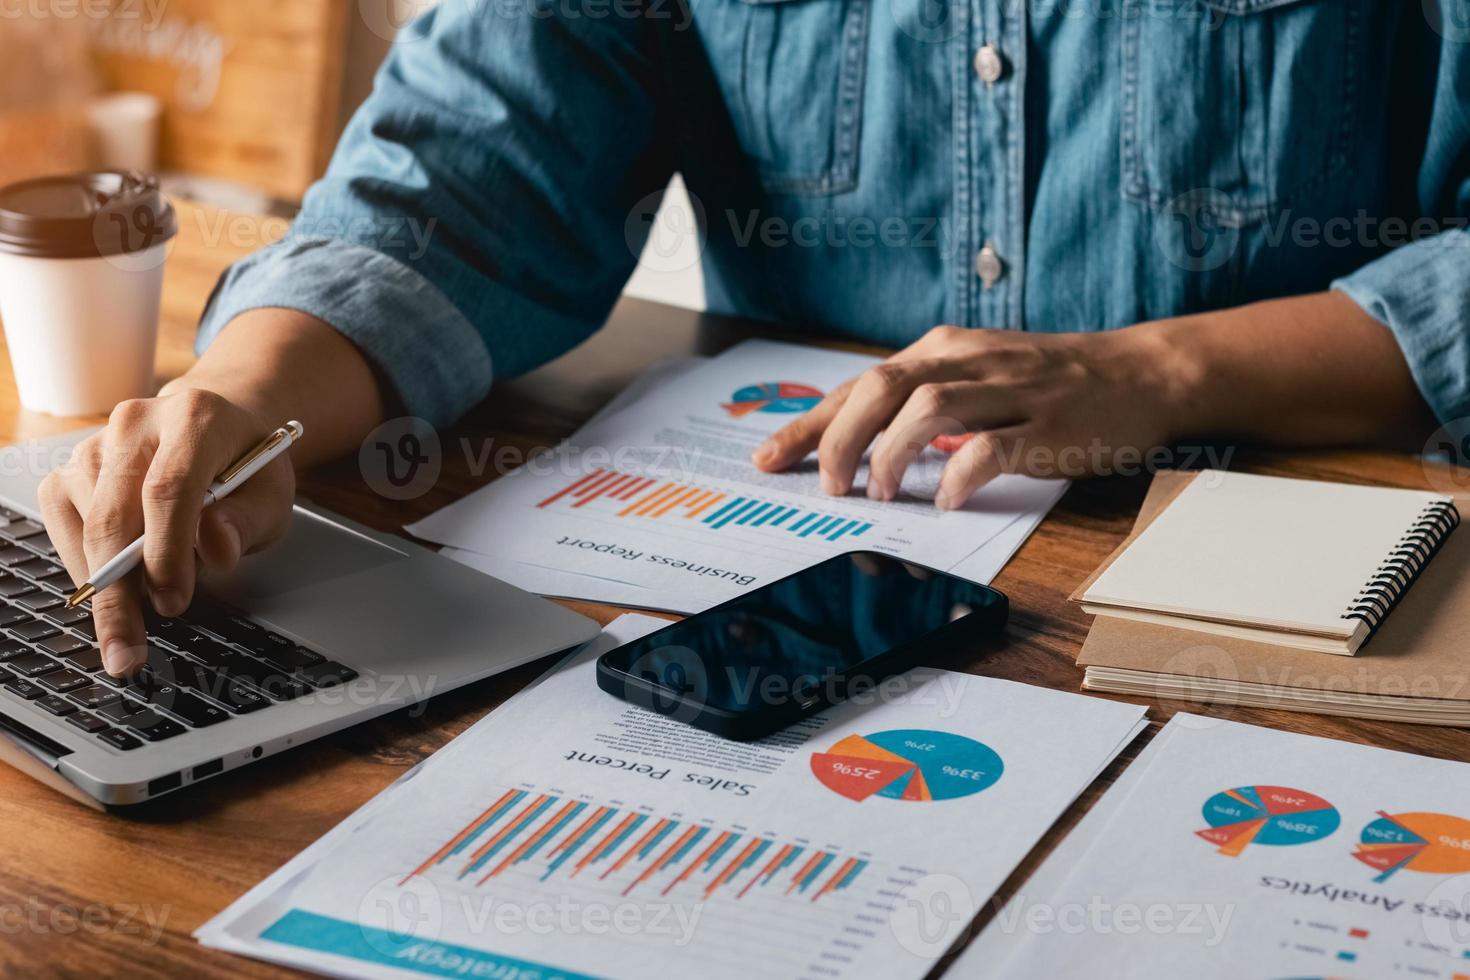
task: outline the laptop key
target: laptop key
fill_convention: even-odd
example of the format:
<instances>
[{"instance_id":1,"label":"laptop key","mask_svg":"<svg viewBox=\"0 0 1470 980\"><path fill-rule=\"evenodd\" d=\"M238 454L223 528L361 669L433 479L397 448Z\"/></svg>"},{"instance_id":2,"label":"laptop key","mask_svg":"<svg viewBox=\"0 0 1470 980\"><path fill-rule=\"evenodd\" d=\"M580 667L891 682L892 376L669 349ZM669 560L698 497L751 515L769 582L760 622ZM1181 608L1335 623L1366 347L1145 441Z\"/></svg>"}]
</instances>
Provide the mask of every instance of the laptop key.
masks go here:
<instances>
[{"instance_id":1,"label":"laptop key","mask_svg":"<svg viewBox=\"0 0 1470 980\"><path fill-rule=\"evenodd\" d=\"M10 599L33 592L37 591L36 586L26 580L4 573L0 578L0 598Z\"/></svg>"},{"instance_id":2,"label":"laptop key","mask_svg":"<svg viewBox=\"0 0 1470 980\"><path fill-rule=\"evenodd\" d=\"M45 690L38 685L23 678L17 677L7 684L5 689L11 693L26 700L35 700L47 694Z\"/></svg>"},{"instance_id":3,"label":"laptop key","mask_svg":"<svg viewBox=\"0 0 1470 980\"><path fill-rule=\"evenodd\" d=\"M285 701L300 697L311 689L308 684L269 665L245 656L237 654L218 665L219 671L229 678L244 681L276 701Z\"/></svg>"},{"instance_id":4,"label":"laptop key","mask_svg":"<svg viewBox=\"0 0 1470 980\"><path fill-rule=\"evenodd\" d=\"M7 670L0 668L0 687L11 683L17 679L14 674Z\"/></svg>"},{"instance_id":5,"label":"laptop key","mask_svg":"<svg viewBox=\"0 0 1470 980\"><path fill-rule=\"evenodd\" d=\"M89 673L95 673L103 669L103 665L100 650L92 646L84 646L83 648L77 649L65 656L67 663L76 669Z\"/></svg>"},{"instance_id":6,"label":"laptop key","mask_svg":"<svg viewBox=\"0 0 1470 980\"><path fill-rule=\"evenodd\" d=\"M49 689L64 693L92 685L92 678L69 667L65 667L60 670L51 672L41 676L39 682Z\"/></svg>"},{"instance_id":7,"label":"laptop key","mask_svg":"<svg viewBox=\"0 0 1470 980\"><path fill-rule=\"evenodd\" d=\"M268 698L245 685L216 674L213 686L203 689L203 692L221 704L228 710L236 714L245 714L266 708L272 703Z\"/></svg>"},{"instance_id":8,"label":"laptop key","mask_svg":"<svg viewBox=\"0 0 1470 980\"><path fill-rule=\"evenodd\" d=\"M79 624L91 621L91 614L89 610L80 607L69 609L64 607L47 611L44 615L47 620L63 627L74 627Z\"/></svg>"},{"instance_id":9,"label":"laptop key","mask_svg":"<svg viewBox=\"0 0 1470 980\"><path fill-rule=\"evenodd\" d=\"M143 744L140 739L124 731L114 728L108 728L98 733L100 739L118 749L126 751L138 748Z\"/></svg>"},{"instance_id":10,"label":"laptop key","mask_svg":"<svg viewBox=\"0 0 1470 980\"><path fill-rule=\"evenodd\" d=\"M205 608L197 622L205 628L256 655L262 656L278 648L289 648L293 645L291 641L246 619L221 610L209 610Z\"/></svg>"},{"instance_id":11,"label":"laptop key","mask_svg":"<svg viewBox=\"0 0 1470 980\"><path fill-rule=\"evenodd\" d=\"M69 572L65 569L53 564L54 571L37 577L37 581L50 587L61 591L70 592L75 588L75 584Z\"/></svg>"},{"instance_id":12,"label":"laptop key","mask_svg":"<svg viewBox=\"0 0 1470 980\"><path fill-rule=\"evenodd\" d=\"M20 540L29 538L45 533L44 526L33 520L24 518L19 521L15 521L6 526L5 530L8 537L14 540Z\"/></svg>"},{"instance_id":13,"label":"laptop key","mask_svg":"<svg viewBox=\"0 0 1470 980\"><path fill-rule=\"evenodd\" d=\"M28 621L31 617L26 611L11 606L7 603L0 602L0 627L7 627L22 622Z\"/></svg>"},{"instance_id":14,"label":"laptop key","mask_svg":"<svg viewBox=\"0 0 1470 980\"><path fill-rule=\"evenodd\" d=\"M179 722L155 714L152 723L143 724L137 720L131 720L127 723L132 730L148 741L152 742L161 741L184 733L188 730Z\"/></svg>"},{"instance_id":15,"label":"laptop key","mask_svg":"<svg viewBox=\"0 0 1470 980\"><path fill-rule=\"evenodd\" d=\"M0 551L0 566L10 567L21 564L34 558L36 554L29 549L13 545Z\"/></svg>"},{"instance_id":16,"label":"laptop key","mask_svg":"<svg viewBox=\"0 0 1470 980\"><path fill-rule=\"evenodd\" d=\"M146 705L132 699L120 697L117 701L99 706L96 710L102 716L112 722L120 723L147 710Z\"/></svg>"},{"instance_id":17,"label":"laptop key","mask_svg":"<svg viewBox=\"0 0 1470 980\"><path fill-rule=\"evenodd\" d=\"M102 685L93 684L70 692L70 697L83 706L90 709L97 709L115 702L121 699L122 695L117 691Z\"/></svg>"},{"instance_id":18,"label":"laptop key","mask_svg":"<svg viewBox=\"0 0 1470 980\"><path fill-rule=\"evenodd\" d=\"M30 653L7 662L7 668L23 678L35 678L62 668L61 665L48 657L37 653Z\"/></svg>"},{"instance_id":19,"label":"laptop key","mask_svg":"<svg viewBox=\"0 0 1470 980\"><path fill-rule=\"evenodd\" d=\"M217 667L230 658L240 658L240 654L223 644L191 629L173 631L172 637L161 633L176 646L208 666Z\"/></svg>"},{"instance_id":20,"label":"laptop key","mask_svg":"<svg viewBox=\"0 0 1470 980\"><path fill-rule=\"evenodd\" d=\"M54 656L63 657L75 651L86 649L91 646L88 642L79 638L63 634L51 637L39 643L39 647Z\"/></svg>"},{"instance_id":21,"label":"laptop key","mask_svg":"<svg viewBox=\"0 0 1470 980\"><path fill-rule=\"evenodd\" d=\"M206 718L209 714L198 709L209 706L196 697L186 692L177 684L160 677L151 667L130 680L125 690L128 694L162 710L176 714L175 705L182 705L184 709ZM222 721L226 717L221 710L216 721Z\"/></svg>"},{"instance_id":22,"label":"laptop key","mask_svg":"<svg viewBox=\"0 0 1470 980\"><path fill-rule=\"evenodd\" d=\"M149 637L155 637L172 646L182 648L183 643L199 635L188 624L178 620L161 618L150 610L145 610L145 623Z\"/></svg>"},{"instance_id":23,"label":"laptop key","mask_svg":"<svg viewBox=\"0 0 1470 980\"><path fill-rule=\"evenodd\" d=\"M149 666L150 671L163 682L170 682L184 688L199 689L207 686L209 673L205 668L178 654L170 654L166 657L156 660L150 655Z\"/></svg>"},{"instance_id":24,"label":"laptop key","mask_svg":"<svg viewBox=\"0 0 1470 980\"><path fill-rule=\"evenodd\" d=\"M160 708L181 719L190 727L201 728L220 723L229 719L230 715L223 709L210 704L201 698L176 688L173 697L153 702Z\"/></svg>"},{"instance_id":25,"label":"laptop key","mask_svg":"<svg viewBox=\"0 0 1470 980\"><path fill-rule=\"evenodd\" d=\"M62 597L49 592L38 591L19 597L14 600L17 605L35 612L41 612L63 606L65 601Z\"/></svg>"},{"instance_id":26,"label":"laptop key","mask_svg":"<svg viewBox=\"0 0 1470 980\"><path fill-rule=\"evenodd\" d=\"M325 688L347 683L359 676L357 672L351 668L337 662L325 660L318 664L304 668L296 674L317 688Z\"/></svg>"},{"instance_id":27,"label":"laptop key","mask_svg":"<svg viewBox=\"0 0 1470 980\"><path fill-rule=\"evenodd\" d=\"M244 655L216 641L196 633L181 648L207 666L231 679L244 681L254 688L264 691L272 700L281 701L295 698L309 690L308 685L265 663Z\"/></svg>"},{"instance_id":28,"label":"laptop key","mask_svg":"<svg viewBox=\"0 0 1470 980\"><path fill-rule=\"evenodd\" d=\"M302 673L308 668L313 668L326 662L325 657L306 648L287 641L284 645L267 650L259 654L261 658L287 672Z\"/></svg>"},{"instance_id":29,"label":"laptop key","mask_svg":"<svg viewBox=\"0 0 1470 980\"><path fill-rule=\"evenodd\" d=\"M43 557L34 557L30 560L12 568L12 572L23 575L34 580L53 574L62 570L56 565Z\"/></svg>"},{"instance_id":30,"label":"laptop key","mask_svg":"<svg viewBox=\"0 0 1470 980\"><path fill-rule=\"evenodd\" d=\"M164 722L171 721L167 717L152 709L147 708L118 720L118 724L125 726L140 732L150 729Z\"/></svg>"},{"instance_id":31,"label":"laptop key","mask_svg":"<svg viewBox=\"0 0 1470 980\"><path fill-rule=\"evenodd\" d=\"M66 717L68 722L88 733L95 734L109 727L107 722L85 711L76 711Z\"/></svg>"},{"instance_id":32,"label":"laptop key","mask_svg":"<svg viewBox=\"0 0 1470 980\"><path fill-rule=\"evenodd\" d=\"M25 644L17 640L0 640L0 664L31 653L30 648Z\"/></svg>"},{"instance_id":33,"label":"laptop key","mask_svg":"<svg viewBox=\"0 0 1470 980\"><path fill-rule=\"evenodd\" d=\"M41 698L36 701L36 705L52 715L63 716L76 712L76 706L59 695L53 694Z\"/></svg>"},{"instance_id":34,"label":"laptop key","mask_svg":"<svg viewBox=\"0 0 1470 980\"><path fill-rule=\"evenodd\" d=\"M61 631L56 627L37 619L30 619L30 621L10 627L10 631L25 640L35 642L53 636L58 635Z\"/></svg>"}]
</instances>

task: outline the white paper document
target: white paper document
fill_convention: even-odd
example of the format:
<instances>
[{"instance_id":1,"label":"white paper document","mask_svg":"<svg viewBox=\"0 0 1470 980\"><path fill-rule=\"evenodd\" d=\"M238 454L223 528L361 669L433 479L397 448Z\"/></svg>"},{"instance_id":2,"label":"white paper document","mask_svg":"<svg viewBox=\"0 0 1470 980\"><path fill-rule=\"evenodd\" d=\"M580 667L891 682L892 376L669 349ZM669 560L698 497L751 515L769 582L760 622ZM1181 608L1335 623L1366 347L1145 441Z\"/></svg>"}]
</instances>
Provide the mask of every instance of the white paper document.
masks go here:
<instances>
[{"instance_id":1,"label":"white paper document","mask_svg":"<svg viewBox=\"0 0 1470 980\"><path fill-rule=\"evenodd\" d=\"M701 612L723 601L719 596L672 596L666 592L619 580L600 578L456 548L445 547L441 554L501 580L541 595L607 603L620 606L691 614ZM983 585L991 582L1044 518L1045 511L1024 515L948 571L952 574Z\"/></svg>"},{"instance_id":2,"label":"white paper document","mask_svg":"<svg viewBox=\"0 0 1470 980\"><path fill-rule=\"evenodd\" d=\"M1144 724L1142 708L965 674L922 669L893 678L873 697L838 706L758 743L727 742L621 702L595 687L595 656L663 624L647 617L625 615L589 647L473 727L199 931L206 944L320 972L351 976L636 977L922 977L1057 817Z\"/></svg>"},{"instance_id":3,"label":"white paper document","mask_svg":"<svg viewBox=\"0 0 1470 980\"><path fill-rule=\"evenodd\" d=\"M950 975L961 977L1048 976L1442 978L1470 977L1470 765L1183 714L1173 719L955 964Z\"/></svg>"},{"instance_id":4,"label":"white paper document","mask_svg":"<svg viewBox=\"0 0 1470 980\"><path fill-rule=\"evenodd\" d=\"M931 501L948 456L928 449L908 472L899 500L875 503L865 497L866 471L860 469L853 494L837 499L821 493L814 457L786 474L762 474L748 460L761 441L814 406L823 394L878 362L874 357L754 340L708 361L669 370L615 410L600 416L557 449L406 529L421 538L454 548L451 556L515 584L549 594L685 612L704 609L838 553L865 547L986 583L1020 542L1013 536L986 554L984 547L1015 527L1023 539L1065 490L1067 482L1006 475L984 488L960 512L940 512Z\"/></svg>"}]
</instances>

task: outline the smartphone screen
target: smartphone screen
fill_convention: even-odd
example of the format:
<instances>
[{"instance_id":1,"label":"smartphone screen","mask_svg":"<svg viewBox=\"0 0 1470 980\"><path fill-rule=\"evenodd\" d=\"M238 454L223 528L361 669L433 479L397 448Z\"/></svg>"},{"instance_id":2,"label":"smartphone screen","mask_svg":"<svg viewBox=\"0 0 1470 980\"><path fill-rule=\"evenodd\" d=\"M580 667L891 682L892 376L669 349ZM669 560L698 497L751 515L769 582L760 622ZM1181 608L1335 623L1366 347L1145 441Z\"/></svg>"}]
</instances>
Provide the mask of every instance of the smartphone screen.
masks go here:
<instances>
[{"instance_id":1,"label":"smartphone screen","mask_svg":"<svg viewBox=\"0 0 1470 980\"><path fill-rule=\"evenodd\" d=\"M683 700L709 714L786 713L814 701L835 702L827 688L881 678L861 678L862 669L962 619L976 624L1003 620L1006 599L995 590L870 551L838 556L659 631L603 656L599 682L617 674L627 687L656 688L669 700ZM634 700L630 695L603 682L604 688ZM884 664L888 671L912 665ZM691 716L683 719L707 728Z\"/></svg>"}]
</instances>

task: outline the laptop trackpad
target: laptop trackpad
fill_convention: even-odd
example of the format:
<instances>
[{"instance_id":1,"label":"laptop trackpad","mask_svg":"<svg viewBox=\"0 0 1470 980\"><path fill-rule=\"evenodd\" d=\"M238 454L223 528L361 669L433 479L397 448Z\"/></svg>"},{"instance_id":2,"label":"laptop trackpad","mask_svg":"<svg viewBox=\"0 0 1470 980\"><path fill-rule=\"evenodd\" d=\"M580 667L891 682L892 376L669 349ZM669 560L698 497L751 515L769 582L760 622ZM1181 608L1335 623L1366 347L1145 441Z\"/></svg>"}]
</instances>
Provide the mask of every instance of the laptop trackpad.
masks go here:
<instances>
[{"instance_id":1,"label":"laptop trackpad","mask_svg":"<svg viewBox=\"0 0 1470 980\"><path fill-rule=\"evenodd\" d=\"M292 525L285 538L261 553L245 558L232 574L206 580L205 586L211 591L239 602L269 599L310 588L407 559L407 554L298 507L293 512Z\"/></svg>"}]
</instances>

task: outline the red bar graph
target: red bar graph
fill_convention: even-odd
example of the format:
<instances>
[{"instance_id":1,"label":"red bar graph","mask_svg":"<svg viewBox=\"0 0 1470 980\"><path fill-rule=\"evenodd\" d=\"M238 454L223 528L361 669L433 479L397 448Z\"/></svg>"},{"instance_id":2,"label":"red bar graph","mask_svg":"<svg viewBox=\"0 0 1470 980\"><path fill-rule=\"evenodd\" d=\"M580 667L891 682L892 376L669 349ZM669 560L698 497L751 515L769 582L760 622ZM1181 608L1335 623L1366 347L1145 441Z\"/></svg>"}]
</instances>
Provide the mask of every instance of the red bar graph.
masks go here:
<instances>
[{"instance_id":1,"label":"red bar graph","mask_svg":"<svg viewBox=\"0 0 1470 980\"><path fill-rule=\"evenodd\" d=\"M681 483L623 474L610 470L599 469L582 477L538 503L538 508L544 509L566 500L572 509L581 509L600 500L612 500L625 505L614 512L614 516L661 518L671 515L694 519L727 497L724 493Z\"/></svg>"}]
</instances>

